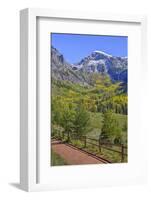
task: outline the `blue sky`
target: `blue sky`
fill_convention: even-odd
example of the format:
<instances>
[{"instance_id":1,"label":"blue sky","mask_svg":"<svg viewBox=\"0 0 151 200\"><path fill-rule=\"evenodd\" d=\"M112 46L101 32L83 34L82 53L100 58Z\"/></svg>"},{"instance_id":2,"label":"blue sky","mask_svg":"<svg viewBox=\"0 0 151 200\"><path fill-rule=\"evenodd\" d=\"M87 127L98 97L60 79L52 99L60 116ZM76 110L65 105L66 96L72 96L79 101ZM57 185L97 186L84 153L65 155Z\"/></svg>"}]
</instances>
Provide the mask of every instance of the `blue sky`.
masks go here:
<instances>
[{"instance_id":1,"label":"blue sky","mask_svg":"<svg viewBox=\"0 0 151 200\"><path fill-rule=\"evenodd\" d=\"M51 35L52 45L62 53L67 61L71 63L75 63L80 61L83 58L87 56L96 50L104 51L104 52L112 55L115 56L127 57L128 45L128 37L126 36L109 36L93 35L73 34L51 33Z\"/></svg>"}]
</instances>

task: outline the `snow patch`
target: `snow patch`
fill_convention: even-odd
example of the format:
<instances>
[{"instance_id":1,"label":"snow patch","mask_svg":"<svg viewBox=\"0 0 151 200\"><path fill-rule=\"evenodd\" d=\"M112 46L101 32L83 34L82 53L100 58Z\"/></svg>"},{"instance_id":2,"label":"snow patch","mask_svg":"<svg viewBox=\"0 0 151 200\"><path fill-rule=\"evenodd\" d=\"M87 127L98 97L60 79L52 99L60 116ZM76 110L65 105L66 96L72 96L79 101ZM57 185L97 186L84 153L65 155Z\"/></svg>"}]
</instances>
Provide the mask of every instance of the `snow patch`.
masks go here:
<instances>
[{"instance_id":1,"label":"snow patch","mask_svg":"<svg viewBox=\"0 0 151 200\"><path fill-rule=\"evenodd\" d=\"M96 50L93 52L96 53L102 54L108 57L112 57L113 56L102 51Z\"/></svg>"},{"instance_id":2,"label":"snow patch","mask_svg":"<svg viewBox=\"0 0 151 200\"><path fill-rule=\"evenodd\" d=\"M102 59L100 60L95 61L97 60L90 60L88 63L88 65L92 65L105 64L105 61Z\"/></svg>"}]
</instances>

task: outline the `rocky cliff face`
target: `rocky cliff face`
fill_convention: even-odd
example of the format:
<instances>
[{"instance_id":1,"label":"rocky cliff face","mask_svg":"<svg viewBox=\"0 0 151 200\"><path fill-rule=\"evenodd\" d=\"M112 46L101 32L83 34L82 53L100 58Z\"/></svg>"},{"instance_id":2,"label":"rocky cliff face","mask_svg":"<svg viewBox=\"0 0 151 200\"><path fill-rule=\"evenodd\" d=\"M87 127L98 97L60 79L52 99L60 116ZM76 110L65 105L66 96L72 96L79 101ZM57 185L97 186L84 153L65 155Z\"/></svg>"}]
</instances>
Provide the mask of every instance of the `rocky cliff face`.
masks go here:
<instances>
[{"instance_id":1,"label":"rocky cliff face","mask_svg":"<svg viewBox=\"0 0 151 200\"><path fill-rule=\"evenodd\" d=\"M52 79L59 80L65 80L75 83L84 83L84 80L80 74L80 73L75 71L73 66L70 64L66 62L63 56L56 48L52 47L51 48L51 75Z\"/></svg>"}]
</instances>

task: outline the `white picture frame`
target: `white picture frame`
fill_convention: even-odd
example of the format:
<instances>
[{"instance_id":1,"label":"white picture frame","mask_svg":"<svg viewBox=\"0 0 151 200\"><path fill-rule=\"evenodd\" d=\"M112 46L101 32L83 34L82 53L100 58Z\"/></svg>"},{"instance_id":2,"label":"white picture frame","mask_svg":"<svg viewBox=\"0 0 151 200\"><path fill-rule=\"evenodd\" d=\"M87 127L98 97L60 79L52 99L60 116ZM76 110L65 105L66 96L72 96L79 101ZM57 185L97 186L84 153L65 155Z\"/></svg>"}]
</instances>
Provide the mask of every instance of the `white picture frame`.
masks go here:
<instances>
[{"instance_id":1,"label":"white picture frame","mask_svg":"<svg viewBox=\"0 0 151 200\"><path fill-rule=\"evenodd\" d=\"M146 164L146 158L144 154L145 150L144 140L145 134L142 135L140 131L140 138L139 144L143 145L143 149L142 153L143 157L143 162L138 168L138 173L132 175L133 169L131 173L125 178L124 176L118 177L116 181L115 180L114 174L106 177L102 177L103 182L99 182L99 180L96 180L96 184L90 183L88 185L87 181L83 182L79 179L79 186L77 181L75 185L72 181L70 183L66 183L66 182L58 184L50 181L41 183L38 177L41 172L39 168L40 164L38 159L40 153L39 146L38 131L39 125L38 127L39 120L38 101L39 95L38 91L39 83L37 68L37 61L38 63L37 52L38 41L37 38L37 18L57 19L61 19L62 21L66 19L71 22L75 20L82 21L101 22L99 21L114 23L124 23L128 25L138 24L140 32L140 38L141 54L141 59L140 70L146 66L147 66L146 60L147 42L147 26L146 17L141 15L137 16L130 16L107 14L93 13L66 11L57 11L46 9L36 9L31 8L27 9L21 10L20 15L20 182L21 188L27 191L35 191L44 190L59 189L77 187L91 187L95 186L118 185L124 185L131 184L142 183L146 182L147 175ZM87 167L83 169L88 171L88 177L92 178L90 175L90 171ZM142 81L142 88L145 84L145 77ZM115 171L119 170L118 166L115 165ZM94 170L97 170L96 166L94 166ZM94 180L95 181L97 175L95 175ZM83 172L79 170L79 174ZM73 165L72 169L75 167Z\"/></svg>"}]
</instances>

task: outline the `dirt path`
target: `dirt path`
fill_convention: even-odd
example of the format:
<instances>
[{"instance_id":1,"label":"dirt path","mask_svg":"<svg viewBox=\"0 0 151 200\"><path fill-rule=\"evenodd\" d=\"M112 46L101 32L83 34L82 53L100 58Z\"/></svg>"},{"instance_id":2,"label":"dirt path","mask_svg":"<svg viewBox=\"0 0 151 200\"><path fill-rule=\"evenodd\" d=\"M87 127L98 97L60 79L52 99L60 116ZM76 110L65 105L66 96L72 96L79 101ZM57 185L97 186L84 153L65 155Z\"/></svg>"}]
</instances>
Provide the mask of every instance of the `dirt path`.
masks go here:
<instances>
[{"instance_id":1,"label":"dirt path","mask_svg":"<svg viewBox=\"0 0 151 200\"><path fill-rule=\"evenodd\" d=\"M61 156L67 163L72 165L81 164L99 164L104 163L103 159L101 162L101 159L97 159L96 157L89 154L85 152L74 147L67 144L64 144L59 141L55 140L54 140L51 142L52 146L52 150L57 154Z\"/></svg>"}]
</instances>

